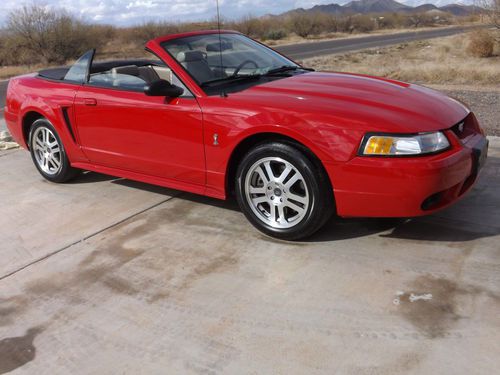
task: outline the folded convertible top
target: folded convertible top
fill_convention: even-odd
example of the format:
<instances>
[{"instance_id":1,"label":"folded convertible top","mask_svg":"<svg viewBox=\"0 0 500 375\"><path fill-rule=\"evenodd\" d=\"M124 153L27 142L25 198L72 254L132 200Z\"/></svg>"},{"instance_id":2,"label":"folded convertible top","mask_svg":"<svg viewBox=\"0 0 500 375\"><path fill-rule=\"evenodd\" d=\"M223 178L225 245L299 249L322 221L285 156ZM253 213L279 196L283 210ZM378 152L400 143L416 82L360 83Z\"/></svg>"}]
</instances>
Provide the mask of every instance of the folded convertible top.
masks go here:
<instances>
[{"instance_id":1,"label":"folded convertible top","mask_svg":"<svg viewBox=\"0 0 500 375\"><path fill-rule=\"evenodd\" d=\"M137 59L129 59L127 60L117 60L96 62L92 63L91 69L90 73L98 73L107 71L117 67L135 65L139 67L149 65L162 66L166 66L163 62L159 60ZM71 67L58 67L56 68L52 68L40 70L37 74L41 77L54 80L63 80L70 68Z\"/></svg>"},{"instance_id":2,"label":"folded convertible top","mask_svg":"<svg viewBox=\"0 0 500 375\"><path fill-rule=\"evenodd\" d=\"M53 68L41 70L38 73L38 75L44 78L46 78L56 80L63 80L70 67L60 67L56 68Z\"/></svg>"}]
</instances>

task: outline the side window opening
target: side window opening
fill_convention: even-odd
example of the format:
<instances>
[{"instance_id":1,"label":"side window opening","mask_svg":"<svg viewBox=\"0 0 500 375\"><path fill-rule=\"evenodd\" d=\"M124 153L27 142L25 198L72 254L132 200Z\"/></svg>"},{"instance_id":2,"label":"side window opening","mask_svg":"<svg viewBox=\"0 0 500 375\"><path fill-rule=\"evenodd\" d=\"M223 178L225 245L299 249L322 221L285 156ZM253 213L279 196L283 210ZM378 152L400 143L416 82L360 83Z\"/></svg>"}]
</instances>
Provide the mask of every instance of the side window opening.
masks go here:
<instances>
[{"instance_id":1,"label":"side window opening","mask_svg":"<svg viewBox=\"0 0 500 375\"><path fill-rule=\"evenodd\" d=\"M140 59L94 62L91 67L88 84L94 86L139 92L143 92L145 87L153 82L161 79L184 89L184 94L180 97L193 97L192 94L182 82L165 63L156 59L150 60L144 58Z\"/></svg>"}]
</instances>

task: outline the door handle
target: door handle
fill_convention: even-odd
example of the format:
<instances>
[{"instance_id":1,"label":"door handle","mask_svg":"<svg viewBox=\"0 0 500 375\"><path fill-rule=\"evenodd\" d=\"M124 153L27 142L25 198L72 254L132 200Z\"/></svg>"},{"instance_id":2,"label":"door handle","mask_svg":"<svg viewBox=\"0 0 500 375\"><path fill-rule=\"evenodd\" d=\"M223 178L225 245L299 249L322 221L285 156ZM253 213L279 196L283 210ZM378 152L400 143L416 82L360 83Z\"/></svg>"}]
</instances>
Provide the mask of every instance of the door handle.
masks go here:
<instances>
[{"instance_id":1,"label":"door handle","mask_svg":"<svg viewBox=\"0 0 500 375\"><path fill-rule=\"evenodd\" d=\"M89 106L96 106L97 104L97 100L92 98L85 98L83 99L84 105Z\"/></svg>"}]
</instances>

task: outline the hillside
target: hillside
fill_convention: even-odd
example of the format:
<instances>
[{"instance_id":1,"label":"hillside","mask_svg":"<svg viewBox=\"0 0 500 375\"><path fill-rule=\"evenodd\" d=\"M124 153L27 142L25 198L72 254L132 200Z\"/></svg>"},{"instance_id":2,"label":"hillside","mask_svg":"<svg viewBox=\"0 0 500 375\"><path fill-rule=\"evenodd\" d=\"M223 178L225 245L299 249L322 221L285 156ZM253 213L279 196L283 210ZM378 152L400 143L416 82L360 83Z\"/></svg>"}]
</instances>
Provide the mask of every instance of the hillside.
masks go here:
<instances>
[{"instance_id":1,"label":"hillside","mask_svg":"<svg viewBox=\"0 0 500 375\"><path fill-rule=\"evenodd\" d=\"M473 5L451 4L441 6L437 6L429 3L415 2L415 6L408 5L392 0L357 0L341 5L335 3L322 5L316 5L309 9L299 8L295 9L282 14L283 15L295 14L299 13L303 14L320 13L318 12L338 15L359 14L388 13L423 13L431 11L442 11L457 16L465 16L482 11L482 8Z\"/></svg>"},{"instance_id":2,"label":"hillside","mask_svg":"<svg viewBox=\"0 0 500 375\"><path fill-rule=\"evenodd\" d=\"M364 14L371 13L382 13L406 11L412 8L393 0L356 0L348 3L343 6L343 9L348 13L360 13Z\"/></svg>"}]
</instances>

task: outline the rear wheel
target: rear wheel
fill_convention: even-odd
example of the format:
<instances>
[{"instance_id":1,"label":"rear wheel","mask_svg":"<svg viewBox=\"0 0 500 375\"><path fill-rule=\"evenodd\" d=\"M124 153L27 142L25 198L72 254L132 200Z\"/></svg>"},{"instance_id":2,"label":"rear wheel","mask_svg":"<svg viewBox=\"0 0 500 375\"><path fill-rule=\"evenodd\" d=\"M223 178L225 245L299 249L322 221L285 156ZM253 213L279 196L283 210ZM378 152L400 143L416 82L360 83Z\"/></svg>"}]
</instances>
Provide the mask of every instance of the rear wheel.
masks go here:
<instances>
[{"instance_id":1,"label":"rear wheel","mask_svg":"<svg viewBox=\"0 0 500 375\"><path fill-rule=\"evenodd\" d=\"M78 169L72 168L68 159L63 145L55 129L49 121L45 119L39 119L34 122L31 128L29 139L30 151L34 164L42 176L49 181L59 183L65 182L73 178L79 173Z\"/></svg>"},{"instance_id":2,"label":"rear wheel","mask_svg":"<svg viewBox=\"0 0 500 375\"><path fill-rule=\"evenodd\" d=\"M300 150L290 145L281 143L270 143L257 146L245 156L239 166L237 173L236 189L238 202L242 210L251 223L261 231L271 236L283 239L294 240L306 237L317 231L333 213L333 195L327 178L321 168L316 167L312 161Z\"/></svg>"}]
</instances>

